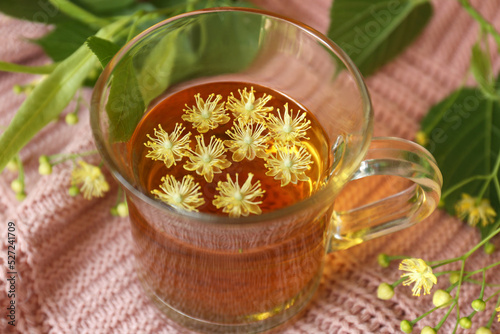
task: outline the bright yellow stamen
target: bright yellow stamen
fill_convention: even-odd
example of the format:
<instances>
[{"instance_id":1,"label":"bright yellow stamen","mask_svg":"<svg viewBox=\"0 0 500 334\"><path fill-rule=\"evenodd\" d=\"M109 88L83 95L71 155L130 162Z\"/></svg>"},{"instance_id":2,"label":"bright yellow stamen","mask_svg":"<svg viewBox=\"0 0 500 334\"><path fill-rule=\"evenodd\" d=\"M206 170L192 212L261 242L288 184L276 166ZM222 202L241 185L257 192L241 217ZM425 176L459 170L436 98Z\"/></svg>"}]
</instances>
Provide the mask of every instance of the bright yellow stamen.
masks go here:
<instances>
[{"instance_id":1,"label":"bright yellow stamen","mask_svg":"<svg viewBox=\"0 0 500 334\"><path fill-rule=\"evenodd\" d=\"M275 142L285 145L300 145L300 139L309 139L306 135L307 130L310 128L311 121L306 119L306 113L298 111L294 118L293 115L293 110L288 111L288 104L285 104L283 117L278 108L278 117L269 114L267 121L267 126L272 136L275 140Z\"/></svg>"},{"instance_id":2,"label":"bright yellow stamen","mask_svg":"<svg viewBox=\"0 0 500 334\"><path fill-rule=\"evenodd\" d=\"M195 137L197 142L195 151L190 151L189 160L184 166L185 169L191 171L196 171L197 174L203 176L207 182L212 182L214 174L221 173L221 170L230 166L231 162L227 160L224 154L226 150L222 141L214 136L211 137L210 142L208 146L205 145L204 139L201 135Z\"/></svg>"},{"instance_id":3,"label":"bright yellow stamen","mask_svg":"<svg viewBox=\"0 0 500 334\"><path fill-rule=\"evenodd\" d=\"M151 191L157 198L168 204L189 211L198 211L197 208L205 203L205 202L200 191L200 185L196 183L191 175L187 175L183 177L182 181L177 181L173 175L167 175L161 179L162 184L160 186L160 190L155 189Z\"/></svg>"},{"instance_id":4,"label":"bright yellow stamen","mask_svg":"<svg viewBox=\"0 0 500 334\"><path fill-rule=\"evenodd\" d=\"M256 122L265 122L265 118L269 112L273 110L273 107L265 107L266 103L273 98L272 96L264 94L261 98L255 99L254 90L252 86L249 92L247 92L247 88L242 89L244 91L238 90L240 96L239 100L234 97L233 93L228 97L227 108L232 111L235 118L242 118L245 122L250 120L254 120Z\"/></svg>"},{"instance_id":5,"label":"bright yellow stamen","mask_svg":"<svg viewBox=\"0 0 500 334\"><path fill-rule=\"evenodd\" d=\"M304 173L311 168L310 166L313 162L311 159L311 154L302 146L297 148L296 146L291 147L279 145L276 145L276 153L270 155L266 160L265 168L269 168L265 175L274 176L274 179L281 180L281 187L285 186L290 183L297 184L298 181L308 181L309 177Z\"/></svg>"},{"instance_id":6,"label":"bright yellow stamen","mask_svg":"<svg viewBox=\"0 0 500 334\"><path fill-rule=\"evenodd\" d=\"M197 129L199 133L205 133L218 127L219 125L227 123L230 119L225 113L226 109L224 107L225 102L219 103L223 96L213 94L209 95L205 102L200 96L200 94L196 94L195 97L196 106L193 105L191 109L186 103L186 109L184 109L185 114L181 116L183 120L191 122L193 126Z\"/></svg>"},{"instance_id":7,"label":"bright yellow stamen","mask_svg":"<svg viewBox=\"0 0 500 334\"><path fill-rule=\"evenodd\" d=\"M233 161L239 162L246 158L249 160L253 160L256 156L260 158L267 158L266 148L267 149L268 134L263 135L263 131L265 131L265 126L262 124L254 124L253 120L246 122L241 118L236 121L231 129L226 131L231 139L223 142L229 149L233 153L232 157Z\"/></svg>"},{"instance_id":8,"label":"bright yellow stamen","mask_svg":"<svg viewBox=\"0 0 500 334\"><path fill-rule=\"evenodd\" d=\"M73 169L71 177L72 177L72 185L81 185L80 189L85 199L90 199L93 197L102 197L109 189L109 185L105 179L100 168L87 163L83 161L79 161L77 166Z\"/></svg>"},{"instance_id":9,"label":"bright yellow stamen","mask_svg":"<svg viewBox=\"0 0 500 334\"><path fill-rule=\"evenodd\" d=\"M250 214L261 214L262 212L259 206L263 201L255 201L257 197L262 197L265 191L261 189L261 185L259 180L252 185L253 174L249 172L248 177L243 186L239 186L238 174L237 173L235 182L232 181L231 176L227 173L227 182L219 181L216 190L219 191L219 195L214 195L213 205L218 209L223 208L223 213L228 213L230 217L248 216Z\"/></svg>"},{"instance_id":10,"label":"bright yellow stamen","mask_svg":"<svg viewBox=\"0 0 500 334\"><path fill-rule=\"evenodd\" d=\"M189 140L191 133L188 133L181 138L180 137L185 128L181 125L183 124L176 123L174 130L169 134L162 129L161 125L158 124L159 130L154 129L155 138L153 138L148 134L148 138L152 140L145 143L145 146L151 148L146 157L151 158L154 160L162 160L168 168L176 164L176 161L180 161L186 154L189 149L190 139Z\"/></svg>"},{"instance_id":11,"label":"bright yellow stamen","mask_svg":"<svg viewBox=\"0 0 500 334\"><path fill-rule=\"evenodd\" d=\"M399 271L400 270L409 272L400 276L409 278L401 284L408 286L415 282L415 284L412 290L414 296L420 296L421 289L424 288L424 295L429 294L431 289L433 285L437 283L437 277L433 274L432 269L424 260L420 259L410 258L412 259L406 259L402 261L399 267Z\"/></svg>"}]
</instances>

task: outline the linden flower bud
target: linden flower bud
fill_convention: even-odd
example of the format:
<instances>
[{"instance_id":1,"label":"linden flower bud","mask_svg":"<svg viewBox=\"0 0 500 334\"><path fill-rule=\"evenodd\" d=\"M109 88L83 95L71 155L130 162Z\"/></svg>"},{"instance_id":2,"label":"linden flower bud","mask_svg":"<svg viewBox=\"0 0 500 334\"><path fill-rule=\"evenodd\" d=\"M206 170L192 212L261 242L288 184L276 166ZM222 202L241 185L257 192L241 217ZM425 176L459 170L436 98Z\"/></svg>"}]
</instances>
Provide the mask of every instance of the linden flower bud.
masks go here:
<instances>
[{"instance_id":1,"label":"linden flower bud","mask_svg":"<svg viewBox=\"0 0 500 334\"><path fill-rule=\"evenodd\" d=\"M421 334L435 334L438 332L435 329L429 326L425 326L421 331Z\"/></svg>"},{"instance_id":2,"label":"linden flower bud","mask_svg":"<svg viewBox=\"0 0 500 334\"><path fill-rule=\"evenodd\" d=\"M481 327L476 330L475 334L492 334L492 332L489 328L485 327Z\"/></svg>"},{"instance_id":3,"label":"linden flower bud","mask_svg":"<svg viewBox=\"0 0 500 334\"><path fill-rule=\"evenodd\" d=\"M18 171L18 166L15 160L14 159L10 160L7 164L6 167L9 171L14 172Z\"/></svg>"},{"instance_id":4,"label":"linden flower bud","mask_svg":"<svg viewBox=\"0 0 500 334\"><path fill-rule=\"evenodd\" d=\"M401 330L405 333L411 333L413 330L413 325L407 320L403 320L402 322L401 320L400 326Z\"/></svg>"},{"instance_id":5,"label":"linden flower bud","mask_svg":"<svg viewBox=\"0 0 500 334\"><path fill-rule=\"evenodd\" d=\"M39 166L38 170L40 175L50 175L52 172L52 168L51 164L47 163L41 163Z\"/></svg>"},{"instance_id":6,"label":"linden flower bud","mask_svg":"<svg viewBox=\"0 0 500 334\"><path fill-rule=\"evenodd\" d=\"M23 93L24 90L22 86L18 84L17 84L13 86L13 91L15 94L19 94Z\"/></svg>"},{"instance_id":7,"label":"linden flower bud","mask_svg":"<svg viewBox=\"0 0 500 334\"><path fill-rule=\"evenodd\" d=\"M17 179L16 179L11 182L11 189L17 194L19 194L23 192L24 190L24 184L21 180Z\"/></svg>"},{"instance_id":8,"label":"linden flower bud","mask_svg":"<svg viewBox=\"0 0 500 334\"><path fill-rule=\"evenodd\" d=\"M387 300L391 299L394 295L394 290L392 286L390 284L386 283L381 283L378 287L377 292L377 296L378 298L383 300Z\"/></svg>"},{"instance_id":9,"label":"linden flower bud","mask_svg":"<svg viewBox=\"0 0 500 334\"><path fill-rule=\"evenodd\" d=\"M460 274L456 272L451 274L450 274L449 278L449 282L452 284L454 284L458 282L460 278Z\"/></svg>"},{"instance_id":10,"label":"linden flower bud","mask_svg":"<svg viewBox=\"0 0 500 334\"><path fill-rule=\"evenodd\" d=\"M439 307L443 306L447 303L452 300L452 298L450 294L447 291L440 289L434 293L432 303L433 301L434 306Z\"/></svg>"},{"instance_id":11,"label":"linden flower bud","mask_svg":"<svg viewBox=\"0 0 500 334\"><path fill-rule=\"evenodd\" d=\"M19 201L23 201L26 197L27 196L25 192L23 190L22 192L16 193L16 199Z\"/></svg>"},{"instance_id":12,"label":"linden flower bud","mask_svg":"<svg viewBox=\"0 0 500 334\"><path fill-rule=\"evenodd\" d=\"M41 155L39 158L39 164L43 164L46 163L50 164L50 163L49 159L47 155Z\"/></svg>"},{"instance_id":13,"label":"linden flower bud","mask_svg":"<svg viewBox=\"0 0 500 334\"><path fill-rule=\"evenodd\" d=\"M493 253L494 253L495 249L495 247L492 243L488 242L484 245L484 252L489 255Z\"/></svg>"},{"instance_id":14,"label":"linden flower bud","mask_svg":"<svg viewBox=\"0 0 500 334\"><path fill-rule=\"evenodd\" d=\"M486 307L486 303L481 299L475 299L471 304L472 307L475 311L480 312L484 311Z\"/></svg>"},{"instance_id":15,"label":"linden flower bud","mask_svg":"<svg viewBox=\"0 0 500 334\"><path fill-rule=\"evenodd\" d=\"M389 255L382 253L380 254L379 254L377 259L378 263L381 267L385 268L389 267L390 263Z\"/></svg>"},{"instance_id":16,"label":"linden flower bud","mask_svg":"<svg viewBox=\"0 0 500 334\"><path fill-rule=\"evenodd\" d=\"M122 202L118 204L116 208L118 216L123 217L127 217L129 213L128 211L128 207L126 202Z\"/></svg>"},{"instance_id":17,"label":"linden flower bud","mask_svg":"<svg viewBox=\"0 0 500 334\"><path fill-rule=\"evenodd\" d=\"M75 113L70 113L65 116L65 122L69 125L74 125L78 123L79 121L78 115Z\"/></svg>"},{"instance_id":18,"label":"linden flower bud","mask_svg":"<svg viewBox=\"0 0 500 334\"><path fill-rule=\"evenodd\" d=\"M76 195L80 194L80 189L76 186L75 185L71 186L68 190L68 194L73 197L78 196Z\"/></svg>"},{"instance_id":19,"label":"linden flower bud","mask_svg":"<svg viewBox=\"0 0 500 334\"><path fill-rule=\"evenodd\" d=\"M467 317L462 317L459 321L459 325L464 329L470 329L472 325L472 321Z\"/></svg>"}]
</instances>

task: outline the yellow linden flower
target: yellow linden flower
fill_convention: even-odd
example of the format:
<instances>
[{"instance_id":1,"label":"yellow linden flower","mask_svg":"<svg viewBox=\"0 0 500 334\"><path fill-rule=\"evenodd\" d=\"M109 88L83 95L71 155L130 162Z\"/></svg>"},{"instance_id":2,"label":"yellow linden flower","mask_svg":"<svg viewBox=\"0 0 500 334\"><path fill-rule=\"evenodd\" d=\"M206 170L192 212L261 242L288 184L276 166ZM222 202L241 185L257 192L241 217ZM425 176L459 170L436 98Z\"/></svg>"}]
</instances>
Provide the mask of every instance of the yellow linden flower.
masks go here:
<instances>
[{"instance_id":1,"label":"yellow linden flower","mask_svg":"<svg viewBox=\"0 0 500 334\"><path fill-rule=\"evenodd\" d=\"M219 195L214 195L213 205L218 209L223 208L223 213L229 213L229 217L234 217L247 216L251 213L256 214L261 214L261 210L259 206L263 201L255 201L257 197L262 197L265 191L261 189L261 185L259 179L253 186L251 182L254 175L250 172L247 179L241 188L239 185L238 174L236 174L236 180L234 183L228 173L227 176L227 182L219 181L216 190L219 191Z\"/></svg>"},{"instance_id":2,"label":"yellow linden flower","mask_svg":"<svg viewBox=\"0 0 500 334\"><path fill-rule=\"evenodd\" d=\"M187 109L183 109L186 114L182 115L183 120L191 122L193 126L197 129L199 133L205 133L210 130L217 128L219 124L226 124L231 119L225 113L224 102L217 104L222 98L222 96L213 94L209 95L205 102L200 96L200 94L196 94L195 97L196 105L191 108L186 104Z\"/></svg>"},{"instance_id":3,"label":"yellow linden flower","mask_svg":"<svg viewBox=\"0 0 500 334\"><path fill-rule=\"evenodd\" d=\"M102 197L109 189L109 185L106 180L100 168L92 165L80 160L78 163L79 165L74 168L71 176L73 185L80 185L80 189L85 199L90 199L93 197Z\"/></svg>"},{"instance_id":4,"label":"yellow linden flower","mask_svg":"<svg viewBox=\"0 0 500 334\"><path fill-rule=\"evenodd\" d=\"M302 113L298 111L295 117L293 117L293 110L288 111L288 104L284 105L285 110L283 116L281 114L278 108L278 118L272 114L268 116L267 125L268 128L276 142L283 144L299 145L300 139L310 139L306 136L306 132L310 127L310 120L306 120L306 112Z\"/></svg>"},{"instance_id":5,"label":"yellow linden flower","mask_svg":"<svg viewBox=\"0 0 500 334\"><path fill-rule=\"evenodd\" d=\"M496 312L500 312L500 306L495 309ZM498 314L498 322L500 322L500 314Z\"/></svg>"},{"instance_id":6,"label":"yellow linden flower","mask_svg":"<svg viewBox=\"0 0 500 334\"><path fill-rule=\"evenodd\" d=\"M469 195L464 193L461 199L456 203L455 208L458 217L463 220L467 217L467 223L472 226L476 226L478 222L481 222L482 226L486 226L494 221L494 217L496 217L496 211L492 208L488 199L481 199L479 202L478 199L474 198Z\"/></svg>"},{"instance_id":7,"label":"yellow linden flower","mask_svg":"<svg viewBox=\"0 0 500 334\"><path fill-rule=\"evenodd\" d=\"M189 156L190 162L186 162L184 166L185 169L191 171L196 171L197 174L203 176L207 182L212 182L214 173L221 173L221 170L230 166L231 162L227 160L224 154L226 150L222 141L214 136L211 137L210 142L208 146L205 145L204 139L201 135L195 137L197 142L196 148L194 152L192 150Z\"/></svg>"},{"instance_id":8,"label":"yellow linden flower","mask_svg":"<svg viewBox=\"0 0 500 334\"><path fill-rule=\"evenodd\" d=\"M183 124L176 123L175 127L172 133L169 134L162 129L161 125L158 124L159 130L154 129L155 137L154 139L148 134L148 138L152 140L145 143L145 146L151 148L146 157L151 158L154 160L162 160L168 168L176 164L176 161L180 161L189 149L190 140L189 138L192 133L188 133L181 138L180 137L185 128L181 125Z\"/></svg>"},{"instance_id":9,"label":"yellow linden flower","mask_svg":"<svg viewBox=\"0 0 500 334\"><path fill-rule=\"evenodd\" d=\"M238 162L246 158L251 161L256 157L263 158L267 157L266 149L268 145L266 143L268 139L268 134L262 135L263 131L265 130L265 126L259 123L254 124L253 120L246 122L240 118L234 124L231 130L227 130L226 132L232 140L227 140L223 142L229 149L233 153L232 158L234 161Z\"/></svg>"},{"instance_id":10,"label":"yellow linden flower","mask_svg":"<svg viewBox=\"0 0 500 334\"><path fill-rule=\"evenodd\" d=\"M240 98L239 100L234 97L233 93L228 97L227 108L232 111L234 116L237 118L241 118L245 121L252 119L257 122L264 122L266 117L267 113L273 110L273 107L265 107L267 102L272 99L272 96L264 94L261 98L255 99L254 90L252 86L249 93L245 87L243 91L239 90Z\"/></svg>"},{"instance_id":11,"label":"yellow linden flower","mask_svg":"<svg viewBox=\"0 0 500 334\"><path fill-rule=\"evenodd\" d=\"M403 260L399 266L399 270L406 271L409 272L400 276L409 278L401 284L408 286L415 282L415 284L412 290L414 296L420 296L421 289L424 288L424 295L429 294L431 289L433 285L437 283L437 277L433 274L432 269L424 260L412 258Z\"/></svg>"},{"instance_id":12,"label":"yellow linden flower","mask_svg":"<svg viewBox=\"0 0 500 334\"><path fill-rule=\"evenodd\" d=\"M196 183L191 175L185 175L181 181L177 181L173 175L167 175L161 179L162 184L160 186L160 190L155 189L150 192L156 196L156 197L164 202L176 207L189 211L198 211L197 208L205 203L205 202L200 191L200 185Z\"/></svg>"},{"instance_id":13,"label":"yellow linden flower","mask_svg":"<svg viewBox=\"0 0 500 334\"><path fill-rule=\"evenodd\" d=\"M297 147L295 146L291 147L279 145L276 145L276 153L269 156L266 160L265 167L269 169L266 175L270 176L274 176L274 179L281 180L281 187L285 186L290 183L297 184L297 180L304 181L308 181L309 177L304 173L311 168L310 166L313 162L311 159L311 154L303 147Z\"/></svg>"}]
</instances>

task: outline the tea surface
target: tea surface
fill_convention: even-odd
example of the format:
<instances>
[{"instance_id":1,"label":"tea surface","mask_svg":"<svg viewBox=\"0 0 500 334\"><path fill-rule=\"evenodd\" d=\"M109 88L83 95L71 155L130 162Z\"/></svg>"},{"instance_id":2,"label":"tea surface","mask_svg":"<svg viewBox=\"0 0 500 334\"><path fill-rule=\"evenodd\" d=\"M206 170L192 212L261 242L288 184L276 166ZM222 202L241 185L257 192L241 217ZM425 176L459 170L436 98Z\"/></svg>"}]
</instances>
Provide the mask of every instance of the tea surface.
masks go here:
<instances>
[{"instance_id":1,"label":"tea surface","mask_svg":"<svg viewBox=\"0 0 500 334\"><path fill-rule=\"evenodd\" d=\"M197 196L191 198L194 205L180 206L184 209L233 216L264 213L283 208L306 198L316 191L327 161L327 140L321 126L311 113L292 99L274 90L258 85L241 82L217 82L190 87L175 93L162 100L145 115L135 131L129 143L130 160L137 182L144 192L171 205L176 205L175 199L182 201L188 196L182 194L176 198L174 186L186 181ZM241 194L252 203L241 211L231 209L231 205L239 199L230 198L234 191L245 187L245 181L250 188ZM167 148L179 144L169 153ZM226 191L226 198L222 198L221 190ZM191 180L183 179L187 174Z\"/></svg>"}]
</instances>

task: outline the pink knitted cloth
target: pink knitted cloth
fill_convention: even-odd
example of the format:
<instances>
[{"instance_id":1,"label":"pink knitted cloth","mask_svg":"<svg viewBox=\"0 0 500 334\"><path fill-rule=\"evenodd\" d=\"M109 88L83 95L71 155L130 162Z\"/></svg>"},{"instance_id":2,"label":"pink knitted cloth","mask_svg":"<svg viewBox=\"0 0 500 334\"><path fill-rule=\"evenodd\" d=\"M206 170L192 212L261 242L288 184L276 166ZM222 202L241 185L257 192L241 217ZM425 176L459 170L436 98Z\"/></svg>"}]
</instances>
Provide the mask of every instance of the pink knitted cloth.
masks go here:
<instances>
[{"instance_id":1,"label":"pink knitted cloth","mask_svg":"<svg viewBox=\"0 0 500 334\"><path fill-rule=\"evenodd\" d=\"M163 318L145 296L133 268L132 242L128 220L109 216L109 208L115 203L117 184L112 182L112 190L105 198L91 201L67 195L70 179L71 165L57 165L51 175L40 177L37 172L39 155L88 150L94 148L86 110L79 115L83 121L71 128L62 121L53 123L41 132L20 154L26 170L27 198L19 203L9 186L16 174L6 171L0 175L0 266L0 333L190 333L171 321ZM479 241L478 232L440 210L421 223L406 230L327 256L323 278L317 294L304 314L292 323L277 329L275 333L397 333L401 320L414 318L432 307L431 296L412 297L410 288L398 287L392 300L384 301L376 299L376 289L380 282L397 280L400 274L395 263L385 270L377 265L376 257L378 253L404 254L431 260L453 257L464 253ZM478 25L459 7L457 0L434 0L435 14L422 35L400 56L367 80L375 111L375 136L395 136L412 139L419 128L419 122L429 108L458 87L468 68L471 46L478 35ZM45 28L0 15L0 60L32 65L48 62L40 49L24 40L42 35ZM262 7L302 21L325 33L328 27L331 0L260 0L255 2ZM16 284L16 327L7 325L8 287L6 283L7 221L15 222L18 239L16 251L16 269L20 276ZM0 126L6 126L24 98L11 92L13 84L33 81L32 75L0 73ZM476 1L473 5L500 30L500 1ZM365 194L382 189L386 182L374 181L360 190L344 192L342 202L361 203ZM470 302L478 297L478 286L466 285L461 292L461 311L464 316L471 311ZM481 251L469 263L471 269L500 260L500 251L488 257ZM471 332L487 322L494 303L488 303L486 312L474 316ZM434 326L445 313L441 309L416 325L416 333L426 324ZM489 273L489 280L500 284L500 270ZM452 333L454 321L450 321L441 329L442 333ZM500 333L500 324L494 324L493 332ZM495 69L500 65L497 58Z\"/></svg>"}]
</instances>

